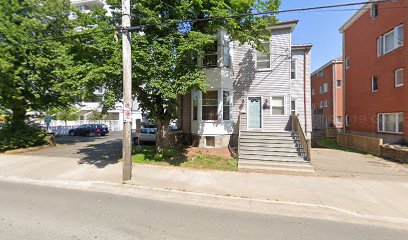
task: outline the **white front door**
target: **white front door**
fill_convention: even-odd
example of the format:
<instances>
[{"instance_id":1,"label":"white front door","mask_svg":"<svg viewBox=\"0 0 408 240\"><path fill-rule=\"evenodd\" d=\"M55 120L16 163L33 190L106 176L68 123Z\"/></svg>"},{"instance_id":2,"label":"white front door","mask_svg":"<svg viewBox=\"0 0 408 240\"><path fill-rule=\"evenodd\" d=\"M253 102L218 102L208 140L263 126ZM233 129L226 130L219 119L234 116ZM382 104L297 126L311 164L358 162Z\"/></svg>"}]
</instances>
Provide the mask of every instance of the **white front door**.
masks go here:
<instances>
[{"instance_id":1,"label":"white front door","mask_svg":"<svg viewBox=\"0 0 408 240\"><path fill-rule=\"evenodd\" d=\"M248 129L261 129L262 127L262 122L261 101L261 97L249 97L248 100Z\"/></svg>"}]
</instances>

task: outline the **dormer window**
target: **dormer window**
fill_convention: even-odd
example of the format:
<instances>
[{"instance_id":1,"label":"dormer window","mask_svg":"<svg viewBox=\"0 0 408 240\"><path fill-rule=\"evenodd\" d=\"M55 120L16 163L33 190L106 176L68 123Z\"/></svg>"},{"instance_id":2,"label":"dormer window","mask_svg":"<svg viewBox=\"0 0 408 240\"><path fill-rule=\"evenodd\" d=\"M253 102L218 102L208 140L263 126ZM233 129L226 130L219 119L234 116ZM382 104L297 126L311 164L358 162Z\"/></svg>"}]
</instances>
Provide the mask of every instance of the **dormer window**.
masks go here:
<instances>
[{"instance_id":1,"label":"dormer window","mask_svg":"<svg viewBox=\"0 0 408 240\"><path fill-rule=\"evenodd\" d=\"M218 65L218 53L217 55L218 45L216 40L214 43L208 46L205 50L204 56L203 59L203 66L204 68L217 67Z\"/></svg>"}]
</instances>

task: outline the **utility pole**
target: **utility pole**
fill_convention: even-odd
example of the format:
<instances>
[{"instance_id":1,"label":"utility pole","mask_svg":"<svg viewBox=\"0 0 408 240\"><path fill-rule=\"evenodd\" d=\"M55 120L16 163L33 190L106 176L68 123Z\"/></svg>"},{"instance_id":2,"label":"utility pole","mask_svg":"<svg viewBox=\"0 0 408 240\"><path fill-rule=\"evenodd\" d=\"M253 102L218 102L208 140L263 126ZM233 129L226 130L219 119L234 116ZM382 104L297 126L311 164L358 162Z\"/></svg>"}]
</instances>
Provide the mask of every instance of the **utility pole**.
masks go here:
<instances>
[{"instance_id":1,"label":"utility pole","mask_svg":"<svg viewBox=\"0 0 408 240\"><path fill-rule=\"evenodd\" d=\"M122 0L122 33L123 67L123 120L124 118L123 127L123 142L122 140L123 147L122 151L123 161L123 181L127 181L131 179L132 173L131 148L131 133L132 111L132 90L131 67L131 38L129 28L131 26L130 7L130 0Z\"/></svg>"}]
</instances>

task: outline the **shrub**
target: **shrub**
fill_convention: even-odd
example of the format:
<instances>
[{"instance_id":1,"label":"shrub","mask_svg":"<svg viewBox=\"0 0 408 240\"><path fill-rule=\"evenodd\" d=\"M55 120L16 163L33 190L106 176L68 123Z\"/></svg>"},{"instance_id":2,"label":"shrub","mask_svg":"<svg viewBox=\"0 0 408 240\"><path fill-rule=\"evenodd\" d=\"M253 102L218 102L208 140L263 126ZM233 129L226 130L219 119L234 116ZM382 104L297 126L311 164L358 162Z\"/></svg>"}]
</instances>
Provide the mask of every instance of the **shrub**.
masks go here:
<instances>
[{"instance_id":1,"label":"shrub","mask_svg":"<svg viewBox=\"0 0 408 240\"><path fill-rule=\"evenodd\" d=\"M46 132L40 126L34 125L24 125L23 127L15 128L8 124L6 124L0 131L0 151L3 151L13 149L29 147L42 145L46 143Z\"/></svg>"}]
</instances>

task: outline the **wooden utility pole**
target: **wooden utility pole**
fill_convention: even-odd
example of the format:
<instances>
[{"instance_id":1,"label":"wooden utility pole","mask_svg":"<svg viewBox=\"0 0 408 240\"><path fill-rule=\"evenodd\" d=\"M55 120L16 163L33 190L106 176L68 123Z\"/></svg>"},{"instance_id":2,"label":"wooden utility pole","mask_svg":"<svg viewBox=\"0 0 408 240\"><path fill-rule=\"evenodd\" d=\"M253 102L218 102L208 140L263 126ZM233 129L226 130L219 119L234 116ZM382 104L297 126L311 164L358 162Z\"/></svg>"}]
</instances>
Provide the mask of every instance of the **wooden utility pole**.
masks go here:
<instances>
[{"instance_id":1,"label":"wooden utility pole","mask_svg":"<svg viewBox=\"0 0 408 240\"><path fill-rule=\"evenodd\" d=\"M131 38L129 28L131 26L130 15L130 0L122 0L122 37L123 59L123 120L124 118L123 127L123 142L122 140L123 148L122 152L123 160L123 181L127 181L131 179L132 173L131 148L131 133L132 111L132 90L131 67Z\"/></svg>"}]
</instances>

